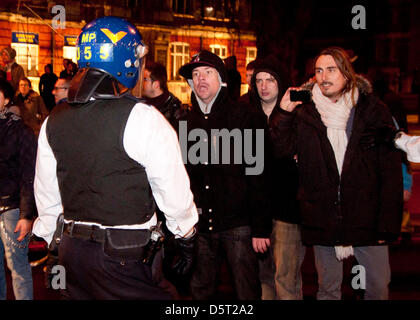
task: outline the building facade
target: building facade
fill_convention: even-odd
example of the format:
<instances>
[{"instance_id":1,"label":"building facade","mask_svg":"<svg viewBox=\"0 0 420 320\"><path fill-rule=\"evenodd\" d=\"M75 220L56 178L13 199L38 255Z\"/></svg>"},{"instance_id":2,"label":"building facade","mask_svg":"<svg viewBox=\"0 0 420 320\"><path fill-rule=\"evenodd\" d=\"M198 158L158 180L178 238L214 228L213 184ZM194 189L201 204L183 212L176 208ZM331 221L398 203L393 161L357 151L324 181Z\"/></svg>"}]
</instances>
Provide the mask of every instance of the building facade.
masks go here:
<instances>
[{"instance_id":1,"label":"building facade","mask_svg":"<svg viewBox=\"0 0 420 320\"><path fill-rule=\"evenodd\" d=\"M257 54L255 33L250 29L250 7L248 1L230 0L211 0L207 1L185 0L159 0L85 1L45 1L33 0L17 2L9 0L0 5L0 48L10 45L17 50L16 61L25 69L26 75L31 79L34 90L38 89L39 78L44 72L45 65L51 63L57 76L63 69L63 59L67 58L76 61L76 52L75 45L78 34L86 23L101 16L117 16L125 18L138 28L149 50L147 58L165 65L168 72L168 88L185 103L189 103L190 89L187 83L179 76L178 71L181 66L190 60L191 56L202 49L207 49L219 55L222 59L232 56L236 57L238 70L242 76L243 91L247 91L245 72L246 64L255 59Z\"/></svg>"}]
</instances>

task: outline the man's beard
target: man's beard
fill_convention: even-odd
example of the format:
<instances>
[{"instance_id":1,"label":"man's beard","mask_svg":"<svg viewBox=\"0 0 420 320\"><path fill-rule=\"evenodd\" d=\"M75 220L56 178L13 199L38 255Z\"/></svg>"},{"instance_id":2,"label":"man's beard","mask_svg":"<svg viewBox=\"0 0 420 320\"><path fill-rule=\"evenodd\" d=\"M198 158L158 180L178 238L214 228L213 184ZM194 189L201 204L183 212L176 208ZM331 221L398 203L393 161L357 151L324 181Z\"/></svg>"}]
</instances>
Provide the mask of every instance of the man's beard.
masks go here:
<instances>
[{"instance_id":1,"label":"man's beard","mask_svg":"<svg viewBox=\"0 0 420 320\"><path fill-rule=\"evenodd\" d=\"M332 92L328 91L333 85L333 83L329 82L325 81L327 82L322 82L320 86L321 91L324 96L328 98L337 98L343 94L345 90L345 87L344 87L339 90ZM327 84L331 86L327 89L324 88L323 84Z\"/></svg>"}]
</instances>

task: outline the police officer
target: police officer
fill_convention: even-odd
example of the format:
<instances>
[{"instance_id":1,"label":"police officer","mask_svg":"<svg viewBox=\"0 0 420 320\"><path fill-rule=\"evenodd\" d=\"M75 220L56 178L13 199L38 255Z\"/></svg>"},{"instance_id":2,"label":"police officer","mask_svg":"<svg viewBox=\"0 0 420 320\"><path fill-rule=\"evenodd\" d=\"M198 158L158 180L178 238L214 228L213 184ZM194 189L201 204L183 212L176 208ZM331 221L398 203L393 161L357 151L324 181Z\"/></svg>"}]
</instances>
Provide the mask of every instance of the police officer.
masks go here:
<instances>
[{"instance_id":1,"label":"police officer","mask_svg":"<svg viewBox=\"0 0 420 320\"><path fill-rule=\"evenodd\" d=\"M184 273L191 267L195 230L194 226L198 220L197 211L190 188L190 182L184 167L176 133L160 113L152 107L138 101L128 93L135 86L142 66L142 60L147 51L140 34L134 26L122 19L114 17L103 17L88 23L83 29L77 40L77 54L79 69L69 88L68 101L57 105L43 125L40 133L35 182L35 194L39 215L34 224L33 232L50 243L55 230L58 214L64 213L64 231L59 247L59 262L65 269L66 290L70 299L168 299L172 297L159 286L163 279L161 268L162 255L160 250L149 263L143 263L147 244L151 242L149 229L156 225L155 203L164 212L168 229L175 235L181 249L180 258L175 265L177 272Z\"/></svg>"}]
</instances>

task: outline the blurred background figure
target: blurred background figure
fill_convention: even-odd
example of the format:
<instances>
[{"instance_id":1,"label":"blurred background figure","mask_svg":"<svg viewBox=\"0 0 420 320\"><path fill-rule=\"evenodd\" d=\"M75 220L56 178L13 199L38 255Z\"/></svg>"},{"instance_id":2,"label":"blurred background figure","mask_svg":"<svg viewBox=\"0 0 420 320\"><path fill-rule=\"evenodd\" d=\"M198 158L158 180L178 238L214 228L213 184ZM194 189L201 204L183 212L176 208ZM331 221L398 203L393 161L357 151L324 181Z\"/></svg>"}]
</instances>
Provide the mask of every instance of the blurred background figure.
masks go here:
<instances>
[{"instance_id":1,"label":"blurred background figure","mask_svg":"<svg viewBox=\"0 0 420 320\"><path fill-rule=\"evenodd\" d=\"M405 111L402 97L391 89L390 78L385 72L377 71L373 76L372 80L374 93L386 104L390 111L394 120L394 124L397 130L400 130L407 134L408 133L407 112ZM402 170L403 174L404 205L401 229L402 242L406 242L411 240L411 235L414 231L414 227L411 223L410 217L410 213L408 209L408 202L411 197L411 191L413 182L411 166L405 153L403 156Z\"/></svg>"},{"instance_id":2,"label":"blurred background figure","mask_svg":"<svg viewBox=\"0 0 420 320\"><path fill-rule=\"evenodd\" d=\"M391 81L390 76L383 72L377 71L372 77L372 85L374 93L387 105L392 115L398 124L399 129L403 130L406 133L408 133L407 114L404 107L403 99L399 93L395 92L391 89Z\"/></svg>"},{"instance_id":3,"label":"blurred background figure","mask_svg":"<svg viewBox=\"0 0 420 320\"><path fill-rule=\"evenodd\" d=\"M246 69L246 81L248 85L248 92L241 96L239 99L240 102L249 103L251 103L250 99L250 95L252 91L251 81L256 65L259 62L256 60L254 60L247 64Z\"/></svg>"},{"instance_id":4,"label":"blurred background figure","mask_svg":"<svg viewBox=\"0 0 420 320\"><path fill-rule=\"evenodd\" d=\"M70 86L71 80L72 79L66 78L59 78L56 82L55 84L52 92L54 96L55 100L55 105L57 105L63 102L67 102L68 90Z\"/></svg>"},{"instance_id":5,"label":"blurred background figure","mask_svg":"<svg viewBox=\"0 0 420 320\"><path fill-rule=\"evenodd\" d=\"M20 79L26 76L25 75L23 68L15 62L16 53L15 49L14 49L9 46L1 50L2 65L1 69L3 70L3 74L5 75L7 80L11 83L14 90L16 92L18 88Z\"/></svg>"},{"instance_id":6,"label":"blurred background figure","mask_svg":"<svg viewBox=\"0 0 420 320\"><path fill-rule=\"evenodd\" d=\"M65 78L69 75L67 71L68 70L68 66L71 61L70 59L63 59L63 64L64 70L61 71L59 77L61 78Z\"/></svg>"},{"instance_id":7,"label":"blurred background figure","mask_svg":"<svg viewBox=\"0 0 420 320\"><path fill-rule=\"evenodd\" d=\"M68 73L69 71L69 76L72 78L77 73L78 69L77 64L72 61L70 61L69 66Z\"/></svg>"},{"instance_id":8,"label":"blurred background figure","mask_svg":"<svg viewBox=\"0 0 420 320\"><path fill-rule=\"evenodd\" d=\"M11 112L11 111L10 108L12 107L13 103L14 91L12 85L4 78L0 78L0 113L5 114L3 113ZM17 113L18 113L18 107L16 111L16 109L12 111L12 112Z\"/></svg>"},{"instance_id":9,"label":"blurred background figure","mask_svg":"<svg viewBox=\"0 0 420 320\"><path fill-rule=\"evenodd\" d=\"M9 112L19 115L20 113L19 107L15 105L13 101L14 95L14 90L10 82L5 79L0 77L0 87L1 87L0 98L2 99L0 102L0 114L11 113ZM2 93L3 96L1 96Z\"/></svg>"},{"instance_id":10,"label":"blurred background figure","mask_svg":"<svg viewBox=\"0 0 420 320\"><path fill-rule=\"evenodd\" d=\"M228 93L231 99L235 101L239 99L240 95L241 83L241 78L240 74L237 69L237 61L236 56L232 56L225 58L224 61L227 73L227 83Z\"/></svg>"},{"instance_id":11,"label":"blurred background figure","mask_svg":"<svg viewBox=\"0 0 420 320\"><path fill-rule=\"evenodd\" d=\"M48 110L50 112L55 105L55 101L54 96L52 92L54 88L54 86L58 78L53 72L53 68L52 64L47 64L44 68L45 73L41 76L39 84L39 90L40 94L43 99L44 103Z\"/></svg>"},{"instance_id":12,"label":"blurred background figure","mask_svg":"<svg viewBox=\"0 0 420 320\"><path fill-rule=\"evenodd\" d=\"M35 137L32 131L23 123L21 119L12 113L8 112L8 108L15 92L10 83L4 79L0 79L0 200L0 300L5 300L7 296L5 267L4 260L11 272L14 296L16 300L33 300L33 286L31 269L28 259L28 245L33 218L36 212L33 190L36 152L37 146Z\"/></svg>"},{"instance_id":13,"label":"blurred background figure","mask_svg":"<svg viewBox=\"0 0 420 320\"><path fill-rule=\"evenodd\" d=\"M76 74L78 69L77 66L72 60L68 59L63 59L63 62L64 70L60 72L60 78L71 78Z\"/></svg>"},{"instance_id":14,"label":"blurred background figure","mask_svg":"<svg viewBox=\"0 0 420 320\"><path fill-rule=\"evenodd\" d=\"M39 131L43 121L44 121L48 114L48 111L41 96L32 89L31 81L27 77L20 79L19 85L19 89L16 96L15 103L19 106L20 114L24 123L28 125L34 132L38 136Z\"/></svg>"},{"instance_id":15,"label":"blurred background figure","mask_svg":"<svg viewBox=\"0 0 420 320\"><path fill-rule=\"evenodd\" d=\"M167 85L167 72L165 67L161 64L152 62L146 64L144 74L142 96L146 101L146 103L154 106L161 112L174 128L178 128L178 121L182 114L181 101L170 92L169 91Z\"/></svg>"}]
</instances>

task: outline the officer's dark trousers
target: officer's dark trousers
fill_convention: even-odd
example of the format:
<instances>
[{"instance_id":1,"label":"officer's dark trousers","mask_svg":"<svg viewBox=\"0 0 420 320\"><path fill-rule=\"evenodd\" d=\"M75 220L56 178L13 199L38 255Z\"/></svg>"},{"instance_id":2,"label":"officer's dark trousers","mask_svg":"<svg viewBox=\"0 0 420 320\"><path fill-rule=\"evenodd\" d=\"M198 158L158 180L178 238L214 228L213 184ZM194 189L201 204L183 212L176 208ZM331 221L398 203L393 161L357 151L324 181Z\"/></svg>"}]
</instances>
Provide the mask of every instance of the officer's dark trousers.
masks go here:
<instances>
[{"instance_id":1,"label":"officer's dark trousers","mask_svg":"<svg viewBox=\"0 0 420 320\"><path fill-rule=\"evenodd\" d=\"M99 300L120 299L168 300L172 298L169 294L162 289L158 284L163 278L161 268L161 262L162 258L161 254L157 254L152 266L148 266L137 260L124 260L110 257L104 254L102 244L97 242L71 237L67 235L63 235L63 240L60 245L59 252L60 264L64 266L66 275L66 290L65 294L69 299L82 300L101 299Z\"/></svg>"}]
</instances>

